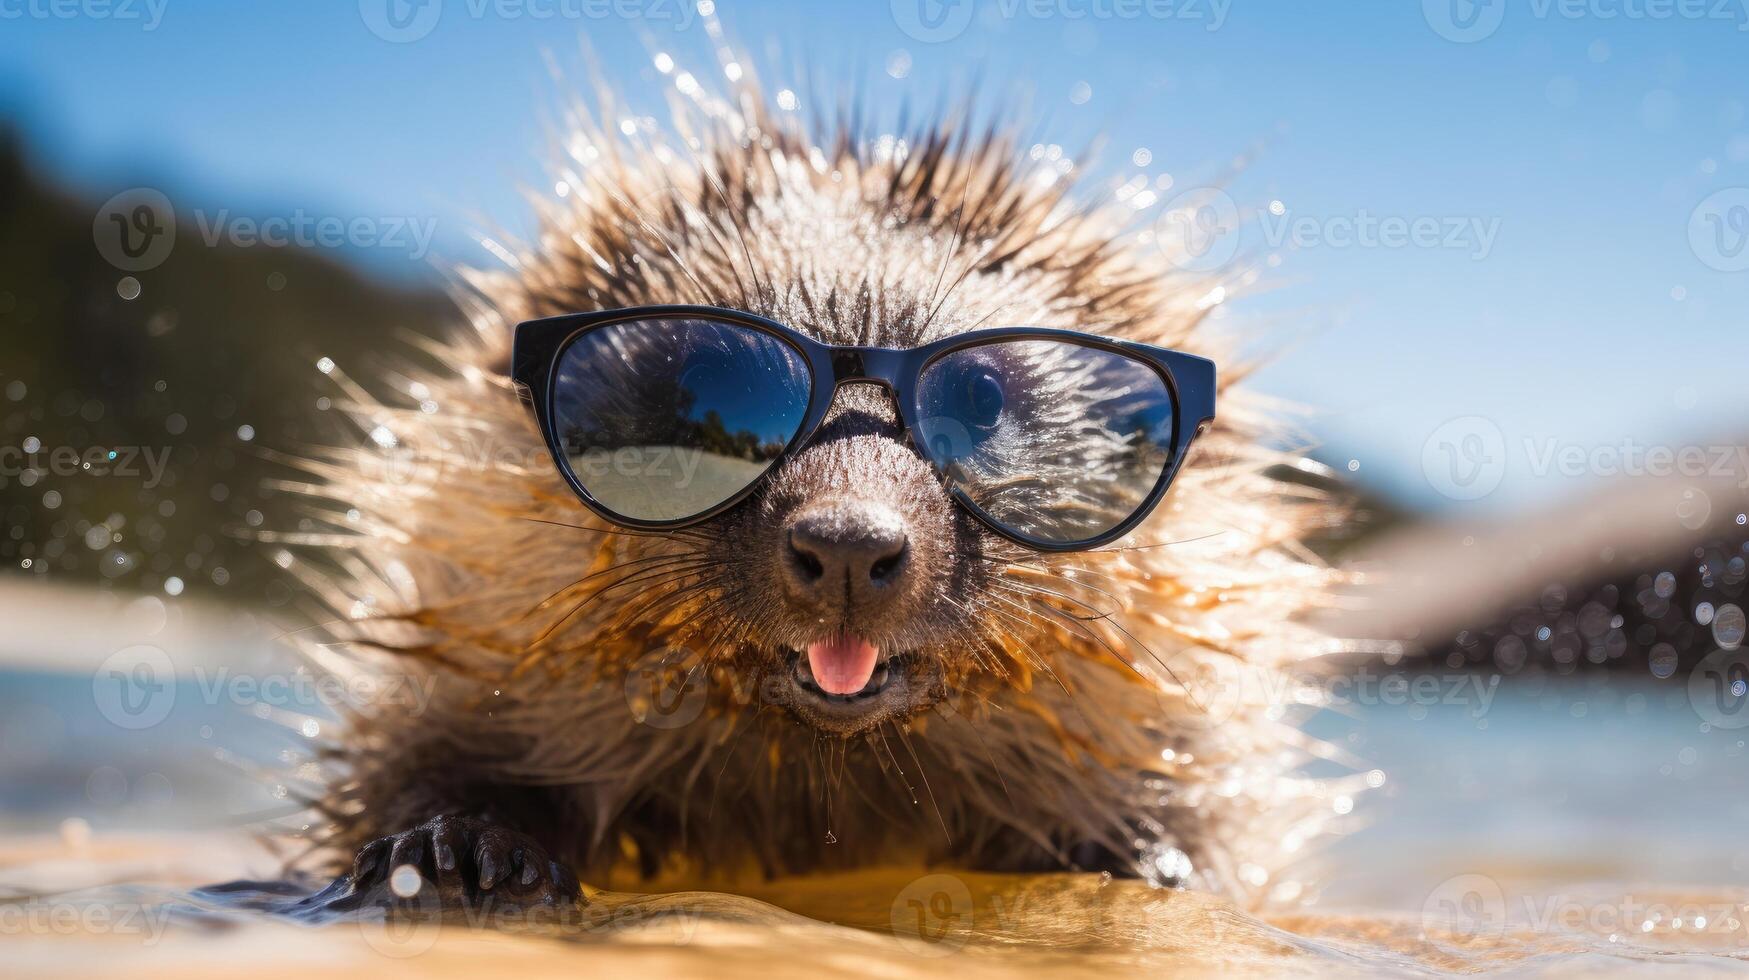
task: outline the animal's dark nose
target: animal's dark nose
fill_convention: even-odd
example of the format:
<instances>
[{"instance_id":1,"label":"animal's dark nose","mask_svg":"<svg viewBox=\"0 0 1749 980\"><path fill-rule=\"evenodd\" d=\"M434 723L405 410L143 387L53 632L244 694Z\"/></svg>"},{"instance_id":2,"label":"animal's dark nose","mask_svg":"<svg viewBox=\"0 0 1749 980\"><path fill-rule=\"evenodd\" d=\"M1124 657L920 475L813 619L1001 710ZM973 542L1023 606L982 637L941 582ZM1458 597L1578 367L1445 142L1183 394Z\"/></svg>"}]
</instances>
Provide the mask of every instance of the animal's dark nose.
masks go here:
<instances>
[{"instance_id":1,"label":"animal's dark nose","mask_svg":"<svg viewBox=\"0 0 1749 980\"><path fill-rule=\"evenodd\" d=\"M789 522L784 546L789 580L803 593L813 593L831 603L842 597L853 603L873 598L903 577L908 563L908 541L905 521L891 509L876 503L847 502L804 510Z\"/></svg>"}]
</instances>

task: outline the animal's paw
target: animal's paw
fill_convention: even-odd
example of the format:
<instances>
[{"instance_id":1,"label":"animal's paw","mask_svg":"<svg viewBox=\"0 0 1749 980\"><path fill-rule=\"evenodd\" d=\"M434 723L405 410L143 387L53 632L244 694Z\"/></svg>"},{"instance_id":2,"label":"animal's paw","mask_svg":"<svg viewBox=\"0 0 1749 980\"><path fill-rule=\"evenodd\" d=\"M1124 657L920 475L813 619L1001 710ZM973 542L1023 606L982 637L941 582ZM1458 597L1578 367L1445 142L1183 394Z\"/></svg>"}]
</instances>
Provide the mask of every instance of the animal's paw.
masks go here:
<instances>
[{"instance_id":1,"label":"animal's paw","mask_svg":"<svg viewBox=\"0 0 1749 980\"><path fill-rule=\"evenodd\" d=\"M434 895L444 910L490 907L500 910L568 910L583 902L576 876L529 836L481 819L445 815L407 831L374 840L358 850L351 873L335 884L345 883L346 904L354 907L381 906L431 906Z\"/></svg>"}]
</instances>

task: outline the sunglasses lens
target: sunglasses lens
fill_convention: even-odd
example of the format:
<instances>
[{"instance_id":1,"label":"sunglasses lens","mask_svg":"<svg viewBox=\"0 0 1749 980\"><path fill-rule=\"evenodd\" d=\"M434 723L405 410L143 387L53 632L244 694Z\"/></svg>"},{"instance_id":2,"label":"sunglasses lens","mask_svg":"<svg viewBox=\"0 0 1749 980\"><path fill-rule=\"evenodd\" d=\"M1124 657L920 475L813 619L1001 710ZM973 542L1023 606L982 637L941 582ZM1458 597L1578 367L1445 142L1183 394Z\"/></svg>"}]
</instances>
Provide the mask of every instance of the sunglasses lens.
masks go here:
<instances>
[{"instance_id":1,"label":"sunglasses lens","mask_svg":"<svg viewBox=\"0 0 1749 980\"><path fill-rule=\"evenodd\" d=\"M1163 379L1149 364L1120 353L1058 341L1024 340L985 344L944 355L925 368L917 393L918 428L927 453L948 481L997 524L1032 539L1064 546L1092 541L1121 524L1144 507L1172 458L1175 404Z\"/></svg>"},{"instance_id":2,"label":"sunglasses lens","mask_svg":"<svg viewBox=\"0 0 1749 980\"><path fill-rule=\"evenodd\" d=\"M662 318L613 323L579 335L559 356L552 396L554 431L572 474L594 500L617 515L639 521L664 522L693 518L733 497L760 477L798 432L810 403L811 385L808 363L799 351L777 337L752 328L704 319Z\"/></svg>"}]
</instances>

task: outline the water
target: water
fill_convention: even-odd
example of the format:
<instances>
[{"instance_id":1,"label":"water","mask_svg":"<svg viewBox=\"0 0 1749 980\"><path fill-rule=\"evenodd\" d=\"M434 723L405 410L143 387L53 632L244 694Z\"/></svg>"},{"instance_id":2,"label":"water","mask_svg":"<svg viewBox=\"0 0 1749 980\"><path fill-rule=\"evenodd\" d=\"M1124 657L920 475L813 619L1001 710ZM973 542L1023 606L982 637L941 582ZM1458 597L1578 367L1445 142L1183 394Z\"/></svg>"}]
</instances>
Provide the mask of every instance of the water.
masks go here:
<instances>
[{"instance_id":1,"label":"water","mask_svg":"<svg viewBox=\"0 0 1749 980\"><path fill-rule=\"evenodd\" d=\"M446 924L263 915L322 884L292 881L280 892L214 893L199 888L220 880L278 877L281 860L251 838L250 828L294 809L272 774L308 744L301 724L286 725L271 691L242 691L218 679L213 664L265 655L250 644L227 643L202 655L187 640L159 633L183 679L169 691L175 710L137 731L116 726L94 695L92 675L111 659L70 642L66 659L7 657L28 664L0 675L0 934L11 973L96 972L120 963L137 972L229 976L238 971L376 973L392 958L440 972L528 970L787 976L848 969L894 976L1034 972L1057 974L1390 975L1496 971L1509 975L1749 974L1749 837L1749 778L1743 730L1710 728L1689 702L1684 679L1601 675L1575 680L1447 678L1434 698L1357 697L1354 708L1313 719L1309 728L1383 772L1382 786L1353 800L1350 834L1313 857L1322 886L1280 912L1253 916L1207 896L1084 875L997 876L896 869L765 884L742 895L596 893L570 922L452 921ZM281 668L256 666L255 675L291 677Z\"/></svg>"}]
</instances>

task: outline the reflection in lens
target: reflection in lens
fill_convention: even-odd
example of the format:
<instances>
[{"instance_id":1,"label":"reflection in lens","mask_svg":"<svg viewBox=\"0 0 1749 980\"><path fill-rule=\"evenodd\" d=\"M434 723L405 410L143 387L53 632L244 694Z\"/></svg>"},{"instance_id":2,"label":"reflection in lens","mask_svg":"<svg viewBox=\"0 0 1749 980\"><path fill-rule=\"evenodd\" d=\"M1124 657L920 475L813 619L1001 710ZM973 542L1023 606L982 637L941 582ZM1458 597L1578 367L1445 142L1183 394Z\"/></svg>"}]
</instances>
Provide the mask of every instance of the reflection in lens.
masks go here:
<instances>
[{"instance_id":1,"label":"reflection in lens","mask_svg":"<svg viewBox=\"0 0 1749 980\"><path fill-rule=\"evenodd\" d=\"M551 397L555 432L573 473L594 500L619 516L646 521L672 521L697 516L735 495L757 479L798 432L809 404L810 384L806 359L786 342L759 330L707 320L666 318L617 323L586 332L561 353Z\"/></svg>"},{"instance_id":2,"label":"reflection in lens","mask_svg":"<svg viewBox=\"0 0 1749 980\"><path fill-rule=\"evenodd\" d=\"M922 444L947 480L1000 525L1033 538L1061 545L1093 540L1121 523L1143 507L1170 461L1174 429L1173 401L1164 381L1148 364L1123 354L1057 341L1028 340L993 343L955 351L929 364L920 381L916 405Z\"/></svg>"}]
</instances>

